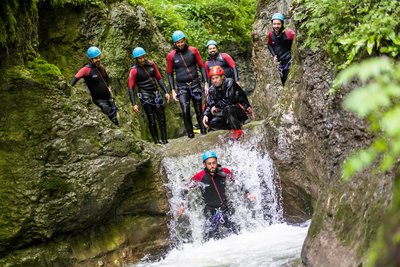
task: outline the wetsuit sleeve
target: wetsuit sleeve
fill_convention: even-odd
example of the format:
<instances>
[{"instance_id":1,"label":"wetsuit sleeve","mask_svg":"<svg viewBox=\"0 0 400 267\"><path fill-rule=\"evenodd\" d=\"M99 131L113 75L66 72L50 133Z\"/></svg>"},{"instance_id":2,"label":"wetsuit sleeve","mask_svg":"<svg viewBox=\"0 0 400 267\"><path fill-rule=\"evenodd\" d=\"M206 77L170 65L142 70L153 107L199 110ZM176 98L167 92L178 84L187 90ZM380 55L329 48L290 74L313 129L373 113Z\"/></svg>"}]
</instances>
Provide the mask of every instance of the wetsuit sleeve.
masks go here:
<instances>
[{"instance_id":1,"label":"wetsuit sleeve","mask_svg":"<svg viewBox=\"0 0 400 267\"><path fill-rule=\"evenodd\" d=\"M161 75L161 74L158 69L155 63L153 61L153 65L155 72L155 76L157 80L160 87L161 87L165 94L169 93L168 92L168 90Z\"/></svg>"},{"instance_id":2,"label":"wetsuit sleeve","mask_svg":"<svg viewBox=\"0 0 400 267\"><path fill-rule=\"evenodd\" d=\"M167 57L167 72L169 85L171 89L171 90L175 90L174 78L173 73L173 63L174 51L172 51Z\"/></svg>"},{"instance_id":3,"label":"wetsuit sleeve","mask_svg":"<svg viewBox=\"0 0 400 267\"><path fill-rule=\"evenodd\" d=\"M247 97L245 93L241 87L236 83L233 84L233 85L236 92L238 101L245 109L246 110L251 106Z\"/></svg>"},{"instance_id":4,"label":"wetsuit sleeve","mask_svg":"<svg viewBox=\"0 0 400 267\"><path fill-rule=\"evenodd\" d=\"M75 85L78 80L84 77L85 77L89 76L91 68L90 70L90 68L85 66L86 67L81 68L75 75L70 82L70 85L73 86Z\"/></svg>"},{"instance_id":5,"label":"wetsuit sleeve","mask_svg":"<svg viewBox=\"0 0 400 267\"><path fill-rule=\"evenodd\" d=\"M158 83L164 92L166 94L168 94L169 93L165 83L164 84L164 80L162 78L158 80Z\"/></svg>"},{"instance_id":6,"label":"wetsuit sleeve","mask_svg":"<svg viewBox=\"0 0 400 267\"><path fill-rule=\"evenodd\" d=\"M234 77L235 82L239 81L238 71L237 70L236 65L233 59L232 58L232 57L225 53L221 53L222 58L225 60L233 71Z\"/></svg>"},{"instance_id":7,"label":"wetsuit sleeve","mask_svg":"<svg viewBox=\"0 0 400 267\"><path fill-rule=\"evenodd\" d=\"M208 79L205 68L203 67L205 66L201 67L201 70L200 68L203 80L204 83L208 83Z\"/></svg>"},{"instance_id":8,"label":"wetsuit sleeve","mask_svg":"<svg viewBox=\"0 0 400 267\"><path fill-rule=\"evenodd\" d=\"M267 41L267 45L268 49L272 55L274 57L276 54L272 46L272 32L269 32L268 35Z\"/></svg>"},{"instance_id":9,"label":"wetsuit sleeve","mask_svg":"<svg viewBox=\"0 0 400 267\"><path fill-rule=\"evenodd\" d=\"M189 47L190 51L191 50L195 57L197 66L199 67L201 72L202 78L204 83L208 83L208 80L205 68L204 67L203 61L201 56L197 48L193 47Z\"/></svg>"},{"instance_id":10,"label":"wetsuit sleeve","mask_svg":"<svg viewBox=\"0 0 400 267\"><path fill-rule=\"evenodd\" d=\"M135 80L136 82L136 76L137 70L134 68L132 68L129 75L128 82L128 89L131 103L133 104L131 105L135 105L136 103L134 91L134 89L136 85Z\"/></svg>"},{"instance_id":11,"label":"wetsuit sleeve","mask_svg":"<svg viewBox=\"0 0 400 267\"><path fill-rule=\"evenodd\" d=\"M288 28L285 30L286 35L289 40L294 40L295 36L295 33L292 29Z\"/></svg>"},{"instance_id":12,"label":"wetsuit sleeve","mask_svg":"<svg viewBox=\"0 0 400 267\"><path fill-rule=\"evenodd\" d=\"M209 62L208 59L205 63L204 67L206 72L208 82L209 82L210 85L211 83L211 79L209 75Z\"/></svg>"}]
</instances>

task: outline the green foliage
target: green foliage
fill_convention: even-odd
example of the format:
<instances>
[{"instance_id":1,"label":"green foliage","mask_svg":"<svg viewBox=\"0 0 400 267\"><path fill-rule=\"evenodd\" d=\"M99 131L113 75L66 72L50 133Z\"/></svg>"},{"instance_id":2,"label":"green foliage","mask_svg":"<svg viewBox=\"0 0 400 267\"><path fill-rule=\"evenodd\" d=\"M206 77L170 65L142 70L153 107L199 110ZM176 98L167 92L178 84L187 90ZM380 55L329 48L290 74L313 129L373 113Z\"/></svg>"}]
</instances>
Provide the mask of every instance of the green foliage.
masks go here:
<instances>
[{"instance_id":1,"label":"green foliage","mask_svg":"<svg viewBox=\"0 0 400 267\"><path fill-rule=\"evenodd\" d=\"M362 85L360 87L353 90L346 96L344 103L346 109L354 112L360 117L368 120L370 124L369 130L375 135L374 140L370 147L356 152L347 159L344 166L343 178L348 179L355 173L362 170L379 159L380 165L380 169L384 171L388 170L393 166L400 154L400 126L399 122L400 114L400 63L394 61L389 58L382 57L367 60L359 64L355 64L340 73L335 82L335 89L352 81L356 77Z\"/></svg>"},{"instance_id":2,"label":"green foliage","mask_svg":"<svg viewBox=\"0 0 400 267\"><path fill-rule=\"evenodd\" d=\"M238 47L243 47L244 52L247 48L247 44L251 42L251 33L252 25L256 8L256 0L234 0L222 2L217 0L204 0L200 1L180 0L128 0L133 5L144 5L156 20L160 29L167 40L172 42L171 37L172 33L177 30L181 30L185 32L191 45L197 47L201 52L205 52L204 46L209 39L213 39L220 43L234 42Z\"/></svg>"},{"instance_id":3,"label":"green foliage","mask_svg":"<svg viewBox=\"0 0 400 267\"><path fill-rule=\"evenodd\" d=\"M345 68L352 62L369 56L386 55L391 57L395 57L399 54L400 40L400 20L397 18L400 13L400 6L397 1L359 0L340 1L332 0L296 0L295 5L297 4L295 20L302 33L297 37L303 41L303 45L309 47L315 52L320 46L325 50L336 65L341 69Z\"/></svg>"}]
</instances>

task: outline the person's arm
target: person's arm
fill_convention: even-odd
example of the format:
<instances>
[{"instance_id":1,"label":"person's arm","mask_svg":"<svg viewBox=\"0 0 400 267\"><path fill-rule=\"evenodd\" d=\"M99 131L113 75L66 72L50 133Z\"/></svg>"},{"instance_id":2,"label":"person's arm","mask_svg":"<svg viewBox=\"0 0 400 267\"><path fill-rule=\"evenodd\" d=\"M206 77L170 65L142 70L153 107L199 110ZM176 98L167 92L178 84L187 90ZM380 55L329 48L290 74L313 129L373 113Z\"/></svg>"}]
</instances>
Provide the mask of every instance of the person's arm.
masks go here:
<instances>
[{"instance_id":1,"label":"person's arm","mask_svg":"<svg viewBox=\"0 0 400 267\"><path fill-rule=\"evenodd\" d=\"M232 70L233 72L235 82L239 82L239 78L237 68L235 63L231 56L226 53L221 53L222 58L226 61Z\"/></svg>"},{"instance_id":2,"label":"person's arm","mask_svg":"<svg viewBox=\"0 0 400 267\"><path fill-rule=\"evenodd\" d=\"M78 73L77 72L71 80L70 83L71 86L74 86L81 78L89 76L90 70L90 68L85 66L79 70Z\"/></svg>"},{"instance_id":3,"label":"person's arm","mask_svg":"<svg viewBox=\"0 0 400 267\"><path fill-rule=\"evenodd\" d=\"M205 173L205 171L203 170L192 177L186 185L188 187L186 188L180 192L180 196L182 200L182 201L176 213L175 212L175 217L178 219L185 211L187 205L187 201L186 198L189 192L189 190L192 190L198 187Z\"/></svg>"},{"instance_id":4,"label":"person's arm","mask_svg":"<svg viewBox=\"0 0 400 267\"><path fill-rule=\"evenodd\" d=\"M169 86L171 90L173 98L176 101L178 101L177 96L175 89L175 86L173 73L174 69L173 58L175 54L175 50L174 49L167 57L167 74L168 78Z\"/></svg>"},{"instance_id":5,"label":"person's arm","mask_svg":"<svg viewBox=\"0 0 400 267\"><path fill-rule=\"evenodd\" d=\"M137 113L139 112L139 107L136 103L134 89L136 85L136 78L137 70L136 68L132 68L129 75L128 82L128 88L130 99L131 102L133 106L133 110Z\"/></svg>"},{"instance_id":6,"label":"person's arm","mask_svg":"<svg viewBox=\"0 0 400 267\"><path fill-rule=\"evenodd\" d=\"M247 96L243 90L238 84L234 84L234 90L237 92L238 102L241 106L242 105L245 110L247 114L251 114L252 121L253 120L255 120L255 114L247 97Z\"/></svg>"},{"instance_id":7,"label":"person's arm","mask_svg":"<svg viewBox=\"0 0 400 267\"><path fill-rule=\"evenodd\" d=\"M236 183L239 188L240 191L244 193L245 198L246 198L253 202L256 200L256 197L249 192L244 186L243 183L238 183L235 179L234 175L233 174L229 169L222 167L220 171L220 175L227 177L224 179L227 179L232 182Z\"/></svg>"},{"instance_id":8,"label":"person's arm","mask_svg":"<svg viewBox=\"0 0 400 267\"><path fill-rule=\"evenodd\" d=\"M153 65L155 72L155 76L157 80L159 85L162 89L165 94L168 94L169 93L167 88L164 82L160 72L159 71L155 63L153 61Z\"/></svg>"}]
</instances>

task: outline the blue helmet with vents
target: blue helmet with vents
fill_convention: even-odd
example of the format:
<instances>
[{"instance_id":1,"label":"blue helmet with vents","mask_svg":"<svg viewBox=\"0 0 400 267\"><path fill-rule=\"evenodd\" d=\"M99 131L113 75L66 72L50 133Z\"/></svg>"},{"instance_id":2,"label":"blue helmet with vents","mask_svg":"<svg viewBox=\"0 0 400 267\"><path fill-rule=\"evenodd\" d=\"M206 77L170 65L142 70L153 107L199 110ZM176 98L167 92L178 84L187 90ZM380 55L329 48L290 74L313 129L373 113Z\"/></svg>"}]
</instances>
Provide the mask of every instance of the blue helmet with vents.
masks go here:
<instances>
[{"instance_id":1,"label":"blue helmet with vents","mask_svg":"<svg viewBox=\"0 0 400 267\"><path fill-rule=\"evenodd\" d=\"M174 43L175 43L180 40L186 37L184 33L183 32L178 30L179 31L175 31L172 35L172 39Z\"/></svg>"},{"instance_id":2,"label":"blue helmet with vents","mask_svg":"<svg viewBox=\"0 0 400 267\"><path fill-rule=\"evenodd\" d=\"M207 151L203 154L202 159L204 163L207 159L212 158L216 158L217 160L217 156L215 152L211 151Z\"/></svg>"},{"instance_id":3,"label":"blue helmet with vents","mask_svg":"<svg viewBox=\"0 0 400 267\"><path fill-rule=\"evenodd\" d=\"M101 51L98 47L92 46L88 48L87 55L90 60L91 59L95 58L101 55Z\"/></svg>"},{"instance_id":4,"label":"blue helmet with vents","mask_svg":"<svg viewBox=\"0 0 400 267\"><path fill-rule=\"evenodd\" d=\"M146 55L146 54L145 50L141 47L137 47L133 49L132 54L133 58L135 58L135 59L142 56Z\"/></svg>"},{"instance_id":5,"label":"blue helmet with vents","mask_svg":"<svg viewBox=\"0 0 400 267\"><path fill-rule=\"evenodd\" d=\"M284 16L280 13L277 13L273 14L273 15L271 19L271 21L276 20L281 20L283 24L284 20Z\"/></svg>"},{"instance_id":6,"label":"blue helmet with vents","mask_svg":"<svg viewBox=\"0 0 400 267\"><path fill-rule=\"evenodd\" d=\"M217 42L213 40L209 40L206 45L207 49L209 45L216 45L214 46L218 47Z\"/></svg>"}]
</instances>

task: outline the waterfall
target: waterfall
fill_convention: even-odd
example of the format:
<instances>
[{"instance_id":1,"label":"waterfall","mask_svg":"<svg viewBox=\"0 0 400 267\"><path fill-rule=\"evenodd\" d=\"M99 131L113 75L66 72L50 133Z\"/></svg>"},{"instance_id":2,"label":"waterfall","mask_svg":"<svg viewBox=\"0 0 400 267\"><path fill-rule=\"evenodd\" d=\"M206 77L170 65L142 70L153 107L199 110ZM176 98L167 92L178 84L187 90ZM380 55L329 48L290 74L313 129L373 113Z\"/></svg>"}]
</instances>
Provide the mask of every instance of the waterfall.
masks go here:
<instances>
[{"instance_id":1,"label":"waterfall","mask_svg":"<svg viewBox=\"0 0 400 267\"><path fill-rule=\"evenodd\" d=\"M203 169L202 156L204 151L200 151L196 154L164 158L163 167L168 177L167 188L170 207L171 219L169 227L171 243L173 248L164 259L156 263L150 263L144 259L137 266L279 266L279 262L285 263L288 259L298 257L300 252L301 246L306 234L307 227L295 227L284 224L279 179L274 169L273 163L267 151L263 146L264 141L262 135L258 135L236 142L229 142L222 146L210 147L218 156L218 163L229 169L233 172L235 181L227 184L227 198L232 201L235 212L231 220L239 226L241 230L239 235L233 235L221 240L212 240L205 242L203 238L205 219L203 213L204 203L199 189L189 190L185 202L182 197L182 192L188 188L187 184L192 176ZM244 249L243 244L249 248L248 242L264 244L256 251L250 251L235 252L234 250L239 248ZM244 188L256 197L256 202L251 202L244 198ZM181 217L177 218L176 213L183 202L186 207L185 212ZM238 263L250 255L255 259L254 265L248 261L243 265ZM284 247L278 247L282 244L268 243L270 239L280 240ZM296 241L284 243L285 238L290 239L297 235ZM207 255L212 255L217 251L216 255L211 258L208 264L205 260ZM230 259L226 264L219 257L227 253L224 258ZM273 249L277 249L277 255L273 254ZM264 256L270 252L267 260ZM197 262L193 257L199 257ZM231 245L237 243L233 248ZM285 247L288 243L290 247Z\"/></svg>"}]
</instances>

